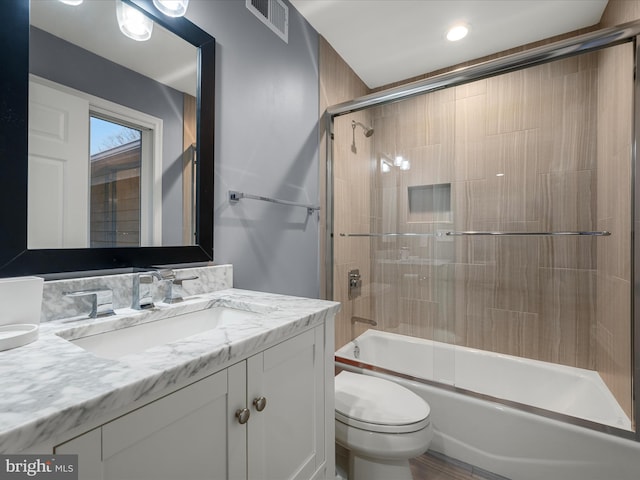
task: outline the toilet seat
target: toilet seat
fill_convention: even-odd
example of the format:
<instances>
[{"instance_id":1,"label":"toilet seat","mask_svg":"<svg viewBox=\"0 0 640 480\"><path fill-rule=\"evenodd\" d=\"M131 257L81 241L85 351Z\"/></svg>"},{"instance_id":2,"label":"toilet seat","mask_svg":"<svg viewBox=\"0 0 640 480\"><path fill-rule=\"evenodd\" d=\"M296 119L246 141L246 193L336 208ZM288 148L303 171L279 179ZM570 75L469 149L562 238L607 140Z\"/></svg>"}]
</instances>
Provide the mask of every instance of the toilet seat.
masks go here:
<instances>
[{"instance_id":1,"label":"toilet seat","mask_svg":"<svg viewBox=\"0 0 640 480\"><path fill-rule=\"evenodd\" d=\"M335 420L350 426L371 432L388 433L410 433L425 429L429 424L430 407L422 398L404 387L388 380L371 376L343 371L335 377Z\"/></svg>"}]
</instances>

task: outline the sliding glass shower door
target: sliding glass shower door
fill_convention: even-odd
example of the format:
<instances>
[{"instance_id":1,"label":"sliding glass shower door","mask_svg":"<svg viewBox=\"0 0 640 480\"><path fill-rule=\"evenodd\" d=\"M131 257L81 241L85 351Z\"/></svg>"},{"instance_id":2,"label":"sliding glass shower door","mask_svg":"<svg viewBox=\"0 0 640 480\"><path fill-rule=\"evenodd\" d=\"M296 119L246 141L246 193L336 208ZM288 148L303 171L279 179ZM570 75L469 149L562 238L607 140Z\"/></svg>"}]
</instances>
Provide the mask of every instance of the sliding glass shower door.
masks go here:
<instances>
[{"instance_id":1,"label":"sliding glass shower door","mask_svg":"<svg viewBox=\"0 0 640 480\"><path fill-rule=\"evenodd\" d=\"M381 330L438 342L597 372L625 417L614 427L633 431L631 284L633 73L633 45L625 44L462 84L335 118L333 159L334 205L334 298L345 303L337 328L338 348L372 325L351 318L372 319ZM459 387L455 349L435 349L431 360L435 381ZM348 298L348 272L357 266L360 272L363 290L357 298ZM368 138L352 127L354 121L373 127L374 134Z\"/></svg>"}]
</instances>

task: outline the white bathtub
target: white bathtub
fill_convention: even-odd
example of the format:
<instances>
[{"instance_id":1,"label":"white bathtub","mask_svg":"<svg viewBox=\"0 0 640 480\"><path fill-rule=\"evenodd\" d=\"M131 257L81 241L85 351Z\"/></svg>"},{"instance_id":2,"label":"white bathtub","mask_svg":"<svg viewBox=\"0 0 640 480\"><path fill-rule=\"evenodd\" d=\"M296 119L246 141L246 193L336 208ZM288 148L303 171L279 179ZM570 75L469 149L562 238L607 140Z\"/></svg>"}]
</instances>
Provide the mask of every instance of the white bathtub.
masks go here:
<instances>
[{"instance_id":1,"label":"white bathtub","mask_svg":"<svg viewBox=\"0 0 640 480\"><path fill-rule=\"evenodd\" d=\"M430 449L514 480L526 479L589 480L638 480L640 476L640 443L537 414L551 411L625 430L631 430L631 423L604 384L596 372L525 359L373 330L369 330L336 352L336 365L341 368L391 379L413 390L430 404L435 436ZM489 397L501 398L515 406L491 401ZM528 411L516 408L515 403L533 406ZM365 366L378 367L390 372L371 370ZM359 358L354 358L355 345L359 347ZM445 388L433 385L433 381L444 384Z\"/></svg>"}]
</instances>

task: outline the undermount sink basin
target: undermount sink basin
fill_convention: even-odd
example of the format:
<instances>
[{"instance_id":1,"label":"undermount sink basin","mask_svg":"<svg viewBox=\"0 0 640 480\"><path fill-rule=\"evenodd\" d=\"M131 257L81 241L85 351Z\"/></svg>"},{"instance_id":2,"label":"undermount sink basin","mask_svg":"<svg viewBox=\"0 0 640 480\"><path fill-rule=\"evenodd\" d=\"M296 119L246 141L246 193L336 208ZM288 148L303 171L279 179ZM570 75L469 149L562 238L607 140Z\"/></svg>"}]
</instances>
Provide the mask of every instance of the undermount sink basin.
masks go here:
<instances>
[{"instance_id":1,"label":"undermount sink basin","mask_svg":"<svg viewBox=\"0 0 640 480\"><path fill-rule=\"evenodd\" d=\"M207 309L183 314L167 318L71 340L76 345L100 357L111 359L117 359L129 354L142 352L153 347L173 342L200 333L214 329L221 323L238 321L260 317L257 313L224 307L214 307Z\"/></svg>"}]
</instances>

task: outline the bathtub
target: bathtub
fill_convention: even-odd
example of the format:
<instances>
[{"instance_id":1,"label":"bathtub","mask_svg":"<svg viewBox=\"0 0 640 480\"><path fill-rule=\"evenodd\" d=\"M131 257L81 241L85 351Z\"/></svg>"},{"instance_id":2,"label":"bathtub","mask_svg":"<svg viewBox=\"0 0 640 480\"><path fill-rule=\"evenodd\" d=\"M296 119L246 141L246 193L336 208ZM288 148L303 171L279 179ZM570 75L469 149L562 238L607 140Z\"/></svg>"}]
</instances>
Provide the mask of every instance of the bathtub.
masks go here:
<instances>
[{"instance_id":1,"label":"bathtub","mask_svg":"<svg viewBox=\"0 0 640 480\"><path fill-rule=\"evenodd\" d=\"M631 423L596 372L457 346L390 333L369 330L336 352L336 367L389 379L414 391L430 404L435 437L429 449L514 480L540 479L585 480L638 480L640 476L640 443L584 426L603 425L604 430L631 431Z\"/></svg>"}]
</instances>

